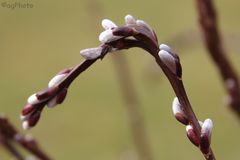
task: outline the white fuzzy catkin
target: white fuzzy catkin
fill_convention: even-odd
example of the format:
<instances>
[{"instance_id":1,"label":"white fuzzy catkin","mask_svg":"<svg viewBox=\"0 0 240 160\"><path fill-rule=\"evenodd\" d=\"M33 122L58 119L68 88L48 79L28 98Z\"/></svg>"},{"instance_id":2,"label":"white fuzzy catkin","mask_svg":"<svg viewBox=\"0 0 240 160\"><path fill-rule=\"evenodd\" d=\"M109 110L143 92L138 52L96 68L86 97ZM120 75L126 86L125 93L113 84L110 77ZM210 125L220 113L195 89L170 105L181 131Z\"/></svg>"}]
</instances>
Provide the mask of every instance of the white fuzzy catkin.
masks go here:
<instances>
[{"instance_id":1,"label":"white fuzzy catkin","mask_svg":"<svg viewBox=\"0 0 240 160\"><path fill-rule=\"evenodd\" d=\"M160 50L164 50L168 52L172 52L172 50L168 45L164 44L160 44L159 48Z\"/></svg>"},{"instance_id":2,"label":"white fuzzy catkin","mask_svg":"<svg viewBox=\"0 0 240 160\"><path fill-rule=\"evenodd\" d=\"M206 134L211 135L213 126L213 123L211 119L206 119L203 123L202 125L201 134Z\"/></svg>"},{"instance_id":3,"label":"white fuzzy catkin","mask_svg":"<svg viewBox=\"0 0 240 160\"><path fill-rule=\"evenodd\" d=\"M125 22L127 25L136 24L136 21L132 15L126 15L125 18Z\"/></svg>"},{"instance_id":4,"label":"white fuzzy catkin","mask_svg":"<svg viewBox=\"0 0 240 160\"><path fill-rule=\"evenodd\" d=\"M37 97L36 94L36 93L32 95L28 98L28 101L27 99L28 104L32 104L32 105L36 104L40 102Z\"/></svg>"},{"instance_id":5,"label":"white fuzzy catkin","mask_svg":"<svg viewBox=\"0 0 240 160\"><path fill-rule=\"evenodd\" d=\"M90 60L98 58L100 55L101 57L102 50L99 48L87 48L89 49L85 49L80 51L81 56L88 60Z\"/></svg>"},{"instance_id":6,"label":"white fuzzy catkin","mask_svg":"<svg viewBox=\"0 0 240 160\"><path fill-rule=\"evenodd\" d=\"M49 88L54 86L58 84L60 82L65 78L67 74L60 74L55 76L49 81L48 86Z\"/></svg>"},{"instance_id":7,"label":"white fuzzy catkin","mask_svg":"<svg viewBox=\"0 0 240 160\"><path fill-rule=\"evenodd\" d=\"M123 37L121 36L115 36L113 35L113 31L110 29L108 29L104 31L99 35L99 41L103 43L108 43L119 39Z\"/></svg>"},{"instance_id":8,"label":"white fuzzy catkin","mask_svg":"<svg viewBox=\"0 0 240 160\"><path fill-rule=\"evenodd\" d=\"M118 27L117 26L115 23L108 19L103 19L102 22L102 26L105 30L110 29Z\"/></svg>"},{"instance_id":9,"label":"white fuzzy catkin","mask_svg":"<svg viewBox=\"0 0 240 160\"><path fill-rule=\"evenodd\" d=\"M172 109L175 116L177 113L180 113L184 115L184 113L182 109L181 108L181 103L180 105L179 101L177 97L175 97L172 104Z\"/></svg>"},{"instance_id":10,"label":"white fuzzy catkin","mask_svg":"<svg viewBox=\"0 0 240 160\"><path fill-rule=\"evenodd\" d=\"M140 26L144 26L149 29L151 29L151 28L145 21L141 20L136 20L136 24Z\"/></svg>"},{"instance_id":11,"label":"white fuzzy catkin","mask_svg":"<svg viewBox=\"0 0 240 160\"><path fill-rule=\"evenodd\" d=\"M164 50L160 50L158 54L162 62L167 66L169 70L175 74L177 74L175 59L172 54L171 54L167 51Z\"/></svg>"}]
</instances>

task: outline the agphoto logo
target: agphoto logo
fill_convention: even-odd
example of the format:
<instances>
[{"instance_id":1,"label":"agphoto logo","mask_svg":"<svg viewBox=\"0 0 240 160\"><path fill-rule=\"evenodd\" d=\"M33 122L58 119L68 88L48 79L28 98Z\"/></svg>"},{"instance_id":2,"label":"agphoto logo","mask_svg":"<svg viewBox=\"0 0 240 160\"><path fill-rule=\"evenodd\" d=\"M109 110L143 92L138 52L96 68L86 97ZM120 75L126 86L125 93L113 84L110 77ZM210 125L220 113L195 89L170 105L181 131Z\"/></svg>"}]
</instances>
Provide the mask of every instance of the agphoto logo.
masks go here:
<instances>
[{"instance_id":1,"label":"agphoto logo","mask_svg":"<svg viewBox=\"0 0 240 160\"><path fill-rule=\"evenodd\" d=\"M34 4L30 2L20 2L22 1L16 2L10 2L4 1L6 2L1 2L1 7L4 8L13 10L16 9L29 9L34 8Z\"/></svg>"}]
</instances>

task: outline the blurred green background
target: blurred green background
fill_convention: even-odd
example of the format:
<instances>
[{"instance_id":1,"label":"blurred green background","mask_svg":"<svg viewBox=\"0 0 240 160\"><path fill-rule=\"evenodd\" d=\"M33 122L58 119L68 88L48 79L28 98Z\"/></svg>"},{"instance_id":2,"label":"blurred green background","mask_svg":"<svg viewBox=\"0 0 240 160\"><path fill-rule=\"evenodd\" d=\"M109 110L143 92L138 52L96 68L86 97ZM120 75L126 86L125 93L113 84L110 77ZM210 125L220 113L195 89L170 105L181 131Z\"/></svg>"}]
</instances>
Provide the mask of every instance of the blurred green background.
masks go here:
<instances>
[{"instance_id":1,"label":"blurred green background","mask_svg":"<svg viewBox=\"0 0 240 160\"><path fill-rule=\"evenodd\" d=\"M224 105L223 100L225 93L217 71L208 56L201 40L194 1L190 0L183 1L175 0L150 0L146 1L128 0L115 1L105 0L53 1L41 0L18 1L14 0L0 0L2 2L13 3L17 2L34 4L34 8L24 9L18 8L12 9L0 6L0 101L0 111L6 114L22 133L32 133L47 153L56 160L75 159L100 160L129 160L122 157L136 157L136 152L129 127L125 104L122 97L121 90L111 56L110 54L103 60L96 63L76 80L71 87L67 98L63 104L54 109L45 109L37 126L29 131L22 131L19 114L27 99L31 94L46 87L48 82L59 70L78 64L83 59L79 54L80 49L98 46L98 35L102 29L100 24L103 18L108 18L120 25L124 23L123 19L126 14L130 14L149 23L155 30L159 38L160 43L168 42L180 56L183 68L183 78L190 100L199 119L203 120L210 117L214 123L212 147L215 152L217 159L239 160L239 138L240 132L239 119ZM174 95L169 83L151 57L139 48L126 51L126 56L139 98L151 147L156 160L162 159L199 160L203 159L201 154L188 140L185 135L185 128L176 121L172 113L171 105ZM228 54L240 74L240 51L239 47L240 37L240 30L239 11L240 1L236 0L227 1L223 0L215 0L216 5L219 12L220 27L223 33ZM12 159L0 146L0 160L7 160Z\"/></svg>"}]
</instances>

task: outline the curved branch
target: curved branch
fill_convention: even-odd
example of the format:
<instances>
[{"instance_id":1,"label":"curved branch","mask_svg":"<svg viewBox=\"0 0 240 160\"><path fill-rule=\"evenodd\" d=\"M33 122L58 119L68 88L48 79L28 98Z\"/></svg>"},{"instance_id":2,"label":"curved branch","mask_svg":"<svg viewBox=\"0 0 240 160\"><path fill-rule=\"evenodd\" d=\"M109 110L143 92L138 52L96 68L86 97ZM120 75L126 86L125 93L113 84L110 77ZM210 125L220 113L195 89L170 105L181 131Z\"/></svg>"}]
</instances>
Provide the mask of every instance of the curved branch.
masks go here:
<instances>
[{"instance_id":1,"label":"curved branch","mask_svg":"<svg viewBox=\"0 0 240 160\"><path fill-rule=\"evenodd\" d=\"M40 106L48 105L48 107L55 98L57 98L54 105L59 104L64 100L66 94L62 97L60 102L57 101L63 90L66 90L75 78L89 67L98 59L102 59L108 52L112 52L117 50L128 49L135 47L139 47L145 50L152 55L157 63L163 71L171 84L173 89L181 104L181 108L186 115L188 125L192 126L195 133L195 137L201 144L197 144L204 156L206 160L215 160L215 157L210 146L210 137L203 137L204 139L202 141L203 128L200 126L197 118L188 99L182 80L182 70L180 60L177 54L173 52L169 46L163 45L159 47L156 35L152 28L142 20L135 21L131 16L126 16L126 21L127 25L121 27L117 27L113 22L109 21L103 21L107 24L102 24L106 30L100 34L99 39L103 44L100 47L87 49L83 50L80 52L87 60L77 66L69 71L64 71L60 73L51 80L48 89L40 93L39 92L33 95L29 98L27 106L23 110L22 115L24 116L23 120L25 124L29 127L34 126L37 122L39 118L35 118L35 110ZM203 142L205 148L200 147Z\"/></svg>"}]
</instances>

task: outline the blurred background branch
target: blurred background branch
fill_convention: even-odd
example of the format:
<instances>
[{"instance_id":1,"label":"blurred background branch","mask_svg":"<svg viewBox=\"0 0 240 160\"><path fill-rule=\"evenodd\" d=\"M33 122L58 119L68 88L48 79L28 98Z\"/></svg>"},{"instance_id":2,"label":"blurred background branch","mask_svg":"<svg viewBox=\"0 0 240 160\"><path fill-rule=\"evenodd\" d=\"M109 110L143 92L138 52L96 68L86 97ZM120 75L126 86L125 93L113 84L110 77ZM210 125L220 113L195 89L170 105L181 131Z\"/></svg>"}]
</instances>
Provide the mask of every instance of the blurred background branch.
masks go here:
<instances>
[{"instance_id":1,"label":"blurred background branch","mask_svg":"<svg viewBox=\"0 0 240 160\"><path fill-rule=\"evenodd\" d=\"M31 135L28 135L24 136L19 133L6 117L2 114L0 116L0 142L5 149L14 157L18 160L22 160L26 159L24 157L13 144L14 143L18 144L23 148L28 151L36 157L40 159L41 160L50 160L49 156L40 148L37 142L35 141Z\"/></svg>"},{"instance_id":2,"label":"blurred background branch","mask_svg":"<svg viewBox=\"0 0 240 160\"><path fill-rule=\"evenodd\" d=\"M225 88L228 93L228 95L226 99L227 103L238 116L240 116L240 86L237 72L230 61L225 52L225 49L223 45L221 35L218 27L217 14L214 4L214 0L197 0L197 7L199 19L199 23L200 23L203 34L205 44L209 54L216 66L224 83Z\"/></svg>"},{"instance_id":3,"label":"blurred background branch","mask_svg":"<svg viewBox=\"0 0 240 160\"><path fill-rule=\"evenodd\" d=\"M115 55L112 57L114 65L115 65L116 71L122 91L122 94L126 105L126 109L128 114L129 120L129 126L131 127L132 135L137 151L140 160L152 160L153 158L151 151L150 146L146 132L143 115L142 115L140 106L141 107L139 99L138 99L136 91L134 87L134 83L132 79L128 65L124 54L123 56L120 52L120 55Z\"/></svg>"}]
</instances>

